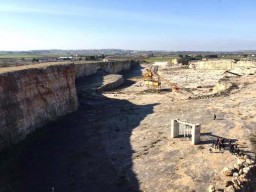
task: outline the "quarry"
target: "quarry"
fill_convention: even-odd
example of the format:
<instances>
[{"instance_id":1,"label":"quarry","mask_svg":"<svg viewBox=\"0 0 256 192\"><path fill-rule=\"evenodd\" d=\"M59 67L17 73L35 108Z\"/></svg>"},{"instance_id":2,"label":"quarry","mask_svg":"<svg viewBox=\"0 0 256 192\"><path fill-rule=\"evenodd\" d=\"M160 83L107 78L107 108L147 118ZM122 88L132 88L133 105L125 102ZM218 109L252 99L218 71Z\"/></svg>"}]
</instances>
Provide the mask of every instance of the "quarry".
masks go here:
<instances>
[{"instance_id":1,"label":"quarry","mask_svg":"<svg viewBox=\"0 0 256 192\"><path fill-rule=\"evenodd\" d=\"M255 134L256 108L256 61L238 61L217 59L213 60L190 62L189 65L173 64L166 62L145 63L133 60L107 62L69 63L46 63L4 68L0 68L0 147L1 151L0 160L0 191L39 191L70 191L74 192L89 191L122 191L165 192L244 191L254 191L256 184L255 149L256 138ZM219 137L225 138L227 147L229 139L238 145L241 153L231 154L228 147L224 150L212 148L212 141ZM180 133L173 131L172 126L176 121L193 127L196 136L196 141ZM200 130L195 128L200 125Z\"/></svg>"}]
</instances>

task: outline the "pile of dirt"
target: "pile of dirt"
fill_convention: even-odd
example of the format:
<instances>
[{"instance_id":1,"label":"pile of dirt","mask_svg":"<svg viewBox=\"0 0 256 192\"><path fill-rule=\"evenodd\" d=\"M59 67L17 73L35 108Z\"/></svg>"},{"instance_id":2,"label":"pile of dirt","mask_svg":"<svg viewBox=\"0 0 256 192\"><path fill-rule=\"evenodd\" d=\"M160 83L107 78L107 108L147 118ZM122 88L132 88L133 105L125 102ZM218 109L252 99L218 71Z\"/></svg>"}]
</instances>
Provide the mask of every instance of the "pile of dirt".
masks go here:
<instances>
[{"instance_id":1,"label":"pile of dirt","mask_svg":"<svg viewBox=\"0 0 256 192\"><path fill-rule=\"evenodd\" d=\"M213 89L213 93L218 93L229 92L234 86L234 84L230 82L225 81L221 81L219 82L215 85Z\"/></svg>"}]
</instances>

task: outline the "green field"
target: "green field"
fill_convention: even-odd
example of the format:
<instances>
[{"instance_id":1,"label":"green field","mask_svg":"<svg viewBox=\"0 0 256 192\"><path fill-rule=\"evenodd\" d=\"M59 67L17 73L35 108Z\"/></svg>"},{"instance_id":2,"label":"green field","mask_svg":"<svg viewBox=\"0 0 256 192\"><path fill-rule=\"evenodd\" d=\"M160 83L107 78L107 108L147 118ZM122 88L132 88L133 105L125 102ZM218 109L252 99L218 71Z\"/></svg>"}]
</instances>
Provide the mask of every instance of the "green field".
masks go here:
<instances>
[{"instance_id":1,"label":"green field","mask_svg":"<svg viewBox=\"0 0 256 192\"><path fill-rule=\"evenodd\" d=\"M0 59L17 59L26 58L24 59L29 58L27 59L32 58L30 59L35 58L40 58L49 57L47 58L52 57L56 57L67 56L71 56L67 54L24 54L18 53L20 54L14 53L9 53L7 54L0 54Z\"/></svg>"},{"instance_id":2,"label":"green field","mask_svg":"<svg viewBox=\"0 0 256 192\"><path fill-rule=\"evenodd\" d=\"M34 55L30 54L32 55L24 54L0 54L0 59L12 59L27 58L32 58L41 57L41 55L36 55L32 54Z\"/></svg>"}]
</instances>

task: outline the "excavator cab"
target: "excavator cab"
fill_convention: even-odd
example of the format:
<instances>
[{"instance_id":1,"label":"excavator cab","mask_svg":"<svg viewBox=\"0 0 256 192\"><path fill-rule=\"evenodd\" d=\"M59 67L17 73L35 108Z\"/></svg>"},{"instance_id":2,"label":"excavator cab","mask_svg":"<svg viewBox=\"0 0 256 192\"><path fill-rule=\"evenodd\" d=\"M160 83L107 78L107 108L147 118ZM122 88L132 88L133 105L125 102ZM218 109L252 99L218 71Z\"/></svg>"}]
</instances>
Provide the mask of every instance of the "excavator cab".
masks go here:
<instances>
[{"instance_id":1,"label":"excavator cab","mask_svg":"<svg viewBox=\"0 0 256 192\"><path fill-rule=\"evenodd\" d=\"M151 70L150 69L146 69L146 71L143 76L145 80L146 79L152 79L153 78L153 74Z\"/></svg>"}]
</instances>

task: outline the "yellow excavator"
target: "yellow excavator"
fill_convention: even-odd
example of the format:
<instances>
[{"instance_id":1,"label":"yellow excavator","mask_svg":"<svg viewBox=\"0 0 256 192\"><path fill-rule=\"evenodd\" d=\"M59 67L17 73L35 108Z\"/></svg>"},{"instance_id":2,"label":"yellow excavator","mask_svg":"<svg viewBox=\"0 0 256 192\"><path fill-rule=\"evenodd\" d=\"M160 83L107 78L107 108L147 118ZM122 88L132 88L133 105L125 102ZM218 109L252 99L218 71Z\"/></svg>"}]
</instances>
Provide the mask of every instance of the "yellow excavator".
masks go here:
<instances>
[{"instance_id":1,"label":"yellow excavator","mask_svg":"<svg viewBox=\"0 0 256 192\"><path fill-rule=\"evenodd\" d=\"M151 72L151 67L150 69L146 69L146 71L143 75L144 82L147 87L150 88L156 89L160 90L161 86L161 80L160 82L159 78L155 78L155 77L152 71Z\"/></svg>"},{"instance_id":2,"label":"yellow excavator","mask_svg":"<svg viewBox=\"0 0 256 192\"><path fill-rule=\"evenodd\" d=\"M167 84L171 86L172 93L173 92L175 92L179 90L180 89L176 83L173 83L159 75L158 72L158 66L157 66L152 67L151 65L150 69L146 69L146 71L143 75L144 82L147 87L156 89L160 90L161 86L161 81L165 81Z\"/></svg>"}]
</instances>

